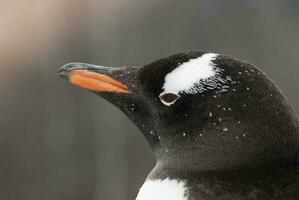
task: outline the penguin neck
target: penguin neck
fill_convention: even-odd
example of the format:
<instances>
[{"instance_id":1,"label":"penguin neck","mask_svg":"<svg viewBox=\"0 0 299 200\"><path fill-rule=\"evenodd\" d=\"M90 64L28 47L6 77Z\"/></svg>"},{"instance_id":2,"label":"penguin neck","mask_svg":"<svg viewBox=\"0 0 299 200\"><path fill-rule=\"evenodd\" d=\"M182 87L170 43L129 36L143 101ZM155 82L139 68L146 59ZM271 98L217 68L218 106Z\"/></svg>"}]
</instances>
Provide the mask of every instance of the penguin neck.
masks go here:
<instances>
[{"instance_id":1,"label":"penguin neck","mask_svg":"<svg viewBox=\"0 0 299 200\"><path fill-rule=\"evenodd\" d=\"M246 132L246 137L240 138L235 138L235 135L240 135L240 129L234 128L228 126L232 130L221 137L222 140L217 139L220 133L211 131L202 133L196 133L198 137L191 137L184 141L183 140L187 135L177 140L169 141L166 137L159 140L160 146L154 148L154 156L155 154L157 164L151 174L151 177L159 176L163 172L164 176L175 174L178 172L188 172L192 174L199 174L207 172L232 171L240 171L241 174L246 168L249 171L253 171L258 168L263 171L267 172L270 168L275 170L289 166L297 165L299 160L299 154L297 140L292 140L298 133L294 128L293 130L292 137L286 137L285 142L287 143L278 144L282 147L277 149L271 143L267 143L267 138L258 138L259 134L264 136L268 131L266 128L258 133L254 133ZM200 138L204 138L200 135L216 136L215 137L200 141Z\"/></svg>"},{"instance_id":2,"label":"penguin neck","mask_svg":"<svg viewBox=\"0 0 299 200\"><path fill-rule=\"evenodd\" d=\"M262 182L266 180L271 182L272 179L276 179L277 182L284 181L286 180L285 177L291 177L293 173L298 173L299 162L295 162L280 164L276 163L252 167L248 167L244 166L243 168L215 170L205 170L186 168L180 168L174 165L170 165L162 162L161 161L157 161L156 165L148 175L147 180L163 180L168 179L180 181L185 181L195 184L199 182L204 182L210 180L214 181L217 180L225 184L232 181L241 182L245 184L249 184L261 181Z\"/></svg>"},{"instance_id":3,"label":"penguin neck","mask_svg":"<svg viewBox=\"0 0 299 200\"><path fill-rule=\"evenodd\" d=\"M279 114L274 115L273 110L268 106L258 105L260 110L253 112L242 112L236 107L215 107L207 109L197 108L202 112L188 113L187 118L184 112L178 114L177 119L165 121L158 129L157 135L161 136L159 141L154 148L154 152L157 162L156 169L172 169L189 171L194 173L210 171L230 171L258 168L267 168L270 164L273 168L290 163L297 163L299 159L299 147L298 143L299 133L299 124L296 115L290 107L276 103L277 107L280 105ZM253 110L256 108L248 102L241 105L243 109Z\"/></svg>"}]
</instances>

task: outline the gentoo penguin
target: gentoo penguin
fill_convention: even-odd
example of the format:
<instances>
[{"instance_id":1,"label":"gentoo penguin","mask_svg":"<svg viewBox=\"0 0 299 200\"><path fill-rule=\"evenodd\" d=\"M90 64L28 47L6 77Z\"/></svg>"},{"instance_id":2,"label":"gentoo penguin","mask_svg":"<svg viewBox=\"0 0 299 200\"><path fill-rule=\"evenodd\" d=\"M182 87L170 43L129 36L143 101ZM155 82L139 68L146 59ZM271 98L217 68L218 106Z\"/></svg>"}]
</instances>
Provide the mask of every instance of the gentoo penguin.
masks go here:
<instances>
[{"instance_id":1,"label":"gentoo penguin","mask_svg":"<svg viewBox=\"0 0 299 200\"><path fill-rule=\"evenodd\" d=\"M192 51L188 53L181 53L161 59L141 67L107 67L81 63L71 63L63 66L59 71L59 75L75 85L88 90L104 98L122 110L128 117L141 131L150 145L156 160L156 165L150 173L138 194L136 200L299 200L299 170L298 163L299 133L297 116L280 90L263 72L254 66L238 59L229 56L212 53Z\"/></svg>"}]
</instances>

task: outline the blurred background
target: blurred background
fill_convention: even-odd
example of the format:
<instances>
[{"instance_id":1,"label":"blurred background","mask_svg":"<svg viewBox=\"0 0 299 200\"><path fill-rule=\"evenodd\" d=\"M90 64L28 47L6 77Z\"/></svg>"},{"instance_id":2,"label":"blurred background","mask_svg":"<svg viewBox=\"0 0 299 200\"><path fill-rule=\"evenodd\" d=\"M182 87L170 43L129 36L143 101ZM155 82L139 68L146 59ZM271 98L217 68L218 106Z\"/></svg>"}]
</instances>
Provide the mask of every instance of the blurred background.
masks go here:
<instances>
[{"instance_id":1,"label":"blurred background","mask_svg":"<svg viewBox=\"0 0 299 200\"><path fill-rule=\"evenodd\" d=\"M142 65L171 54L196 49L232 55L249 61L258 66L271 76L284 92L297 112L299 111L298 77L299 67L298 55L299 49L299 0L269 1L247 0L162 0L37 0L15 1L0 0L0 129L0 200L121 200L134 199L147 174L155 164L148 145L138 130L120 111L99 97L70 85L57 76L57 69L66 63L77 61L111 66L128 65Z\"/></svg>"}]
</instances>

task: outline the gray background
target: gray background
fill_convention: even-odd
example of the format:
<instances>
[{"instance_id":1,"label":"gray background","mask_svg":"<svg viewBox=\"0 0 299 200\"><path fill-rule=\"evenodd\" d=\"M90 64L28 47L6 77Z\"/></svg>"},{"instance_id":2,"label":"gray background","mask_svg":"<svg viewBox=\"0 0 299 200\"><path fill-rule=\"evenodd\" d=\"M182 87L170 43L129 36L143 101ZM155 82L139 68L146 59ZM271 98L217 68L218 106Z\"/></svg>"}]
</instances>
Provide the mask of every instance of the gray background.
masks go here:
<instances>
[{"instance_id":1,"label":"gray background","mask_svg":"<svg viewBox=\"0 0 299 200\"><path fill-rule=\"evenodd\" d=\"M299 21L299 1L295 0L272 1L244 0L176 0L37 0L15 1L0 0L0 117L0 200L7 200L118 200L133 199L154 163L149 147L135 126L117 109L98 97L64 82L56 74L58 68L64 64L73 61L87 62L109 66L130 65L142 65L162 57L183 51L196 49L228 54L247 60L258 66L271 76L282 89L295 109L299 111L298 79Z\"/></svg>"}]
</instances>

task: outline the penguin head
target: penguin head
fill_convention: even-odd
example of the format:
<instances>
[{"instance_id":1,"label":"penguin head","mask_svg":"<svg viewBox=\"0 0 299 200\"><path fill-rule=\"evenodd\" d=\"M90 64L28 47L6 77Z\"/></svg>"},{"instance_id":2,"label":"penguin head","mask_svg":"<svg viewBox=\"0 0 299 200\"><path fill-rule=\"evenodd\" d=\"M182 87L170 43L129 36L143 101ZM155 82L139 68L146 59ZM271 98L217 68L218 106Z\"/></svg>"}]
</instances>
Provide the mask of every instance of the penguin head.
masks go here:
<instances>
[{"instance_id":1,"label":"penguin head","mask_svg":"<svg viewBox=\"0 0 299 200\"><path fill-rule=\"evenodd\" d=\"M200 52L190 52L177 54L140 67L105 67L82 63L71 63L64 66L60 69L59 74L72 83L80 87L91 91L109 101L123 111L129 118L142 132L152 148L158 163L162 165L188 168L192 170L210 170L231 169L245 166L249 167L266 163L274 163L284 159L288 159L297 149L297 130L298 123L294 112L283 95L273 82L262 72L257 68L243 61L227 56L212 53Z\"/></svg>"}]
</instances>

